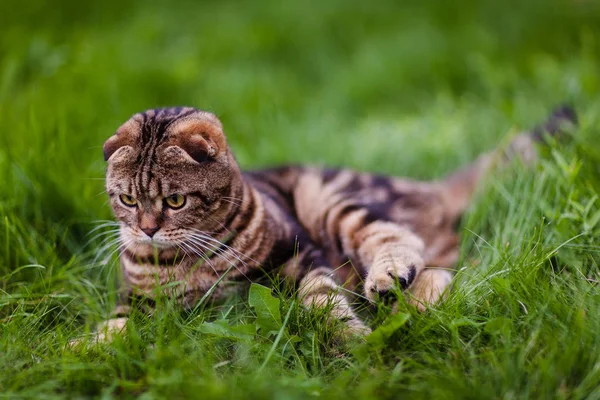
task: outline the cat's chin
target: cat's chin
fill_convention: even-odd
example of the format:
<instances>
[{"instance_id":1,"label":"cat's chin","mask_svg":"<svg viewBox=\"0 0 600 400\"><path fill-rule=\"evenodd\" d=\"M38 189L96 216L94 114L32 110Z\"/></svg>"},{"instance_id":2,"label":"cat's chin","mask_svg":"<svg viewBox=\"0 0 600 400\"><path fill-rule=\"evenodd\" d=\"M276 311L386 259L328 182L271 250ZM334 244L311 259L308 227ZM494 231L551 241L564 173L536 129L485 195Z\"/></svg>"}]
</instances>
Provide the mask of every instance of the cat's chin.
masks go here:
<instances>
[{"instance_id":1,"label":"cat's chin","mask_svg":"<svg viewBox=\"0 0 600 400\"><path fill-rule=\"evenodd\" d=\"M180 253L180 249L176 246L172 245L158 244L159 245L146 242L138 243L140 242L135 242L129 246L126 251L131 255L142 258L148 257L152 257L171 258L176 256Z\"/></svg>"},{"instance_id":2,"label":"cat's chin","mask_svg":"<svg viewBox=\"0 0 600 400\"><path fill-rule=\"evenodd\" d=\"M155 250L160 250L160 251L172 249L176 247L176 245L172 243L158 240L148 239L144 239L140 240L137 240L133 243L135 247L140 250L145 250L151 252Z\"/></svg>"}]
</instances>

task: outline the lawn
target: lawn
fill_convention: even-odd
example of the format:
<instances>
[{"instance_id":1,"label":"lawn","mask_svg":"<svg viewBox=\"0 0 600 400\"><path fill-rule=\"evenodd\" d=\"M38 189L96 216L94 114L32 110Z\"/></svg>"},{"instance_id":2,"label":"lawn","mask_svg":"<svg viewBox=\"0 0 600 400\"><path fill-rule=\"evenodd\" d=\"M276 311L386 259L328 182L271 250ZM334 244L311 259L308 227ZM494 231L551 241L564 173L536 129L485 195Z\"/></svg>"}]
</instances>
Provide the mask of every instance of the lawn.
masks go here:
<instances>
[{"instance_id":1,"label":"lawn","mask_svg":"<svg viewBox=\"0 0 600 400\"><path fill-rule=\"evenodd\" d=\"M600 398L600 164L600 3L592 0L458 1L453 2L332 0L328 1L116 1L88 2L76 0L9 2L0 4L0 396L38 398L98 397L303 399L308 398ZM66 343L91 331L114 307L119 274L116 255L91 230L112 216L103 189L102 143L134 112L161 106L189 105L215 112L220 118L240 164L247 169L290 162L338 166L421 179L438 178L544 118L554 106L566 102L576 107L581 121L570 140L549 144L535 168L512 165L506 173L492 175L461 223L461 262L448 301L420 314L400 300L397 315L386 306L362 310L375 332L364 341L341 343L322 314L301 309L292 293L255 286L251 298L233 298L221 306L207 302L187 313L162 300L151 318L134 313L127 332L110 344L93 344L70 348Z\"/></svg>"}]
</instances>

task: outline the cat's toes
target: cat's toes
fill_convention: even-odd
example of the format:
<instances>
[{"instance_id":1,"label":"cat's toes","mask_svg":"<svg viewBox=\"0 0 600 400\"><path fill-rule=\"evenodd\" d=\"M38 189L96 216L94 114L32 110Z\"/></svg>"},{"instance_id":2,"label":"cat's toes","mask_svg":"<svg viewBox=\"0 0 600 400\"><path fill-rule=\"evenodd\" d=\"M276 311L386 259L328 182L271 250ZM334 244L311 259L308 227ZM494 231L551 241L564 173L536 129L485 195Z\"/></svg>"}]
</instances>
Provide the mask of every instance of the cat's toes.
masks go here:
<instances>
[{"instance_id":1,"label":"cat's toes","mask_svg":"<svg viewBox=\"0 0 600 400\"><path fill-rule=\"evenodd\" d=\"M361 320L355 316L354 317L335 321L335 329L329 334L331 334L330 338L336 343L337 347L358 342L364 342L369 334L373 331Z\"/></svg>"},{"instance_id":2,"label":"cat's toes","mask_svg":"<svg viewBox=\"0 0 600 400\"><path fill-rule=\"evenodd\" d=\"M415 283L410 289L411 295L409 302L415 306L418 310L422 312L426 311L427 307L436 303L443 299L452 280L452 274L450 271L443 269L425 269L420 273L419 277Z\"/></svg>"},{"instance_id":3,"label":"cat's toes","mask_svg":"<svg viewBox=\"0 0 600 400\"><path fill-rule=\"evenodd\" d=\"M71 348L75 348L80 346L87 342L96 343L103 343L110 342L114 339L115 335L120 333L124 331L126 327L127 320L126 316L105 321L98 326L97 330L92 337L87 340L84 338L79 338L73 339L69 341L67 346Z\"/></svg>"},{"instance_id":4,"label":"cat's toes","mask_svg":"<svg viewBox=\"0 0 600 400\"><path fill-rule=\"evenodd\" d=\"M346 340L354 338L363 338L370 334L371 330L359 317L353 316L342 321L344 325L341 329L340 336Z\"/></svg>"},{"instance_id":5,"label":"cat's toes","mask_svg":"<svg viewBox=\"0 0 600 400\"><path fill-rule=\"evenodd\" d=\"M421 260L388 259L383 262L377 263L372 266L365 281L365 295L372 301L377 299L385 301L393 297L392 289L398 287L403 290L409 288L415 279L422 262Z\"/></svg>"}]
</instances>

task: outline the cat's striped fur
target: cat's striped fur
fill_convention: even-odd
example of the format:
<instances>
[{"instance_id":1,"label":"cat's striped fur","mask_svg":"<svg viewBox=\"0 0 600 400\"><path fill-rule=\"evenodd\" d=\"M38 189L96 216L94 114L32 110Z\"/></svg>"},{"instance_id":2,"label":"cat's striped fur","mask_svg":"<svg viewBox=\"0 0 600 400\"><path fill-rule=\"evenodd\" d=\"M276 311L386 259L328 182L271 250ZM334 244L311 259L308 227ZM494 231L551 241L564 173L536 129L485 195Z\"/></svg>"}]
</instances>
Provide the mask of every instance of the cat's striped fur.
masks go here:
<instances>
[{"instance_id":1,"label":"cat's striped fur","mask_svg":"<svg viewBox=\"0 0 600 400\"><path fill-rule=\"evenodd\" d=\"M295 166L242 173L227 143L220 121L212 114L191 108L152 109L132 116L104 145L104 156L108 163L106 186L114 213L120 223L122 245L121 266L131 295L156 296L157 287L166 286L167 295L178 297L185 306L193 306L226 273L211 295L217 298L226 296L241 286L235 283L250 281L266 273L278 273L296 282L305 305L322 305L333 301L333 315L346 321L352 332L366 333L369 329L356 316L338 285L343 284L351 291L362 291L371 301L385 295L396 285L406 289L411 302L421 309L439 300L451 281L451 269L458 260L458 237L454 229L461 215L469 204L477 184L493 165L517 155L527 161L535 156L534 141L541 139L543 130L555 134L563 122L575 123L575 116L571 109L562 108L554 113L547 124L531 133L517 136L508 147L482 155L471 165L441 181L420 182L351 171ZM185 204L179 210L168 207L165 198L178 195L185 196ZM110 321L113 330L122 327L126 319ZM127 196L135 205L122 203L121 195Z\"/></svg>"}]
</instances>

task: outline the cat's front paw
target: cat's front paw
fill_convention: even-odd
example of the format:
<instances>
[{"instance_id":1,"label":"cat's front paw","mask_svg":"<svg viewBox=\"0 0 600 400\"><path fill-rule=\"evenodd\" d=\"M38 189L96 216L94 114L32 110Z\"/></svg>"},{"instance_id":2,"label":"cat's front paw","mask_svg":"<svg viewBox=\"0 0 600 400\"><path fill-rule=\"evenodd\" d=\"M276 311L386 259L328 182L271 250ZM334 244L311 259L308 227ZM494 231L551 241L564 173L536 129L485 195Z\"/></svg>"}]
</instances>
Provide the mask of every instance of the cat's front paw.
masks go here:
<instances>
[{"instance_id":1,"label":"cat's front paw","mask_svg":"<svg viewBox=\"0 0 600 400\"><path fill-rule=\"evenodd\" d=\"M429 269L426 269L421 272L410 289L412 295L409 302L415 306L419 311L424 312L428 306L435 304L444 298L447 294L447 290L452 280L452 272L448 270L436 268Z\"/></svg>"},{"instance_id":2,"label":"cat's front paw","mask_svg":"<svg viewBox=\"0 0 600 400\"><path fill-rule=\"evenodd\" d=\"M344 325L342 332L343 336L347 338L354 337L360 337L358 338L364 337L371 333L371 329L357 316L353 316L343 321Z\"/></svg>"},{"instance_id":3,"label":"cat's front paw","mask_svg":"<svg viewBox=\"0 0 600 400\"><path fill-rule=\"evenodd\" d=\"M115 335L119 334L125 330L127 321L127 317L122 317L120 318L116 318L110 319L99 324L95 333L89 338L77 338L69 341L68 346L72 348L78 347L85 343L107 343L113 341Z\"/></svg>"},{"instance_id":4,"label":"cat's front paw","mask_svg":"<svg viewBox=\"0 0 600 400\"><path fill-rule=\"evenodd\" d=\"M384 298L391 293L392 288L398 287L404 290L411 286L417 275L423 268L424 263L422 259L419 255L412 252L399 252L396 254L387 254L376 258L367 275L364 287L366 297L371 301Z\"/></svg>"}]
</instances>

